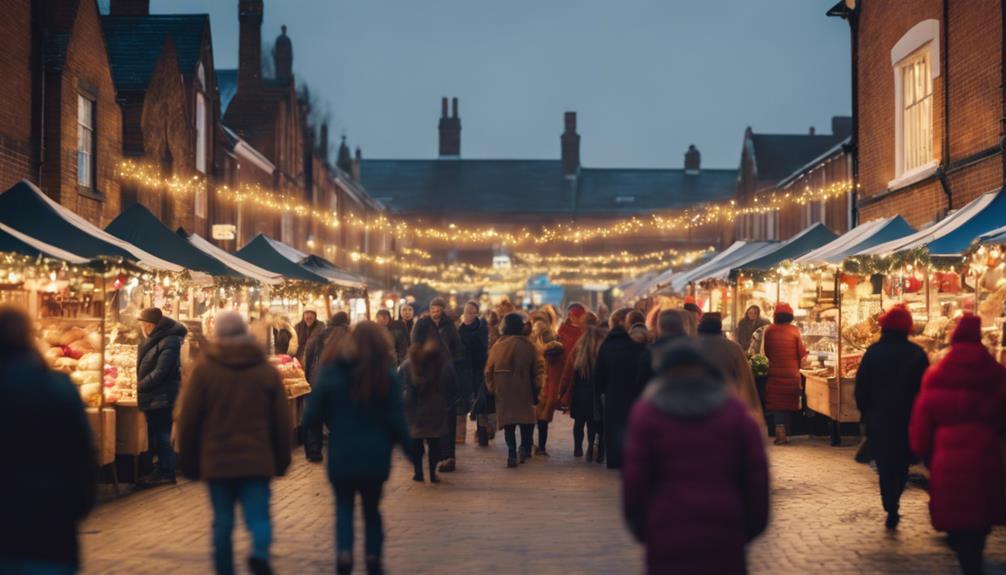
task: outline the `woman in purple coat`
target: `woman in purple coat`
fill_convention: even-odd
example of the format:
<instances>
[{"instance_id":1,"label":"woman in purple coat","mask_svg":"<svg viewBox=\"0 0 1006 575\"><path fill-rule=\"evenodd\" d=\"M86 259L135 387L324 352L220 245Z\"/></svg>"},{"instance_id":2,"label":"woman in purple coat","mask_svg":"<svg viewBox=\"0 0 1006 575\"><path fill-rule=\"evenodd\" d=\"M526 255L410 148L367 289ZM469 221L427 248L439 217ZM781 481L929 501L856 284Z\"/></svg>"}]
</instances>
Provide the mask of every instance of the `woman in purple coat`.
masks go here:
<instances>
[{"instance_id":1,"label":"woman in purple coat","mask_svg":"<svg viewBox=\"0 0 1006 575\"><path fill-rule=\"evenodd\" d=\"M623 473L623 496L625 516L633 535L647 547L647 568L649 573L746 574L745 545L764 530L768 521L769 487L766 453L760 428L751 418L743 402L730 393L722 373L689 342L679 342L667 347L660 360L658 375L631 410L625 447Z\"/></svg>"}]
</instances>

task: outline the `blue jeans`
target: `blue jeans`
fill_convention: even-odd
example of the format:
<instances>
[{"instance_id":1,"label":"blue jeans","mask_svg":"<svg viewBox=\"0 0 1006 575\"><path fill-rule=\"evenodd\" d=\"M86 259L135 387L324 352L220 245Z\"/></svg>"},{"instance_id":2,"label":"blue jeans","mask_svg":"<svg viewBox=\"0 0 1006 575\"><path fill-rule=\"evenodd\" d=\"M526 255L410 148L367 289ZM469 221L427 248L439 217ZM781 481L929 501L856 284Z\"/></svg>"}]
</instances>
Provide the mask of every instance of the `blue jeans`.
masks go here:
<instances>
[{"instance_id":1,"label":"blue jeans","mask_svg":"<svg viewBox=\"0 0 1006 575\"><path fill-rule=\"evenodd\" d=\"M72 565L66 564L27 560L23 561L4 561L0 560L0 575L72 575L77 573L77 568Z\"/></svg>"},{"instance_id":2,"label":"blue jeans","mask_svg":"<svg viewBox=\"0 0 1006 575\"><path fill-rule=\"evenodd\" d=\"M252 538L252 557L268 560L272 533L269 510L270 494L270 479L263 477L250 477L221 480L213 480L208 482L210 497L214 513L213 528L214 554L214 563L217 574L229 575L234 573L232 534L235 523L235 503L240 500L246 526Z\"/></svg>"},{"instance_id":3,"label":"blue jeans","mask_svg":"<svg viewBox=\"0 0 1006 575\"><path fill-rule=\"evenodd\" d=\"M336 529L337 549L339 553L352 553L354 538L354 513L356 493L360 493L365 526L365 552L368 557L380 557L383 545L383 529L379 506L383 488L384 480L376 478L369 479L337 480L333 482L336 499Z\"/></svg>"},{"instance_id":4,"label":"blue jeans","mask_svg":"<svg viewBox=\"0 0 1006 575\"><path fill-rule=\"evenodd\" d=\"M152 453L156 453L158 457L158 471L161 476L173 478L175 474L175 454L171 445L172 413L172 407L144 411L147 424L148 450Z\"/></svg>"}]
</instances>

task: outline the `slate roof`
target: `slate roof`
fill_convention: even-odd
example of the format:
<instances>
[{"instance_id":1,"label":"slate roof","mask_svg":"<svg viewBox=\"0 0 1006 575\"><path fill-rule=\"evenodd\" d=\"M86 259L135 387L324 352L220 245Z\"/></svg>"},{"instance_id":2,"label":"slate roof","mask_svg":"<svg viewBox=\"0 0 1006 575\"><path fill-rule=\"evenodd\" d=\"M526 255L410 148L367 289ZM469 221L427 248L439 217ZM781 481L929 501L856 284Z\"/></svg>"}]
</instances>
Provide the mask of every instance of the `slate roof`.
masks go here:
<instances>
[{"instance_id":1,"label":"slate roof","mask_svg":"<svg viewBox=\"0 0 1006 575\"><path fill-rule=\"evenodd\" d=\"M194 73L201 51L205 27L209 25L209 16L204 14L192 15L105 16L101 17L114 82L118 91L142 91L146 89L167 37L172 37L180 69L185 75Z\"/></svg>"},{"instance_id":2,"label":"slate roof","mask_svg":"<svg viewBox=\"0 0 1006 575\"><path fill-rule=\"evenodd\" d=\"M697 175L685 174L683 169L616 169L582 168L576 180L564 177L560 160L397 160L363 159L361 169L361 183L373 198L387 206L392 213L434 215L457 213L460 208L469 213L574 214L648 213L659 210L674 209L702 202L730 199L735 194L737 170L703 170Z\"/></svg>"},{"instance_id":3,"label":"slate roof","mask_svg":"<svg viewBox=\"0 0 1006 575\"><path fill-rule=\"evenodd\" d=\"M778 182L845 140L848 134L830 135L788 134L752 134L751 138L757 170L758 180Z\"/></svg>"},{"instance_id":4,"label":"slate roof","mask_svg":"<svg viewBox=\"0 0 1006 575\"><path fill-rule=\"evenodd\" d=\"M225 113L229 104L237 92L238 82L238 69L216 69L216 76L217 84L220 100L221 114Z\"/></svg>"}]
</instances>

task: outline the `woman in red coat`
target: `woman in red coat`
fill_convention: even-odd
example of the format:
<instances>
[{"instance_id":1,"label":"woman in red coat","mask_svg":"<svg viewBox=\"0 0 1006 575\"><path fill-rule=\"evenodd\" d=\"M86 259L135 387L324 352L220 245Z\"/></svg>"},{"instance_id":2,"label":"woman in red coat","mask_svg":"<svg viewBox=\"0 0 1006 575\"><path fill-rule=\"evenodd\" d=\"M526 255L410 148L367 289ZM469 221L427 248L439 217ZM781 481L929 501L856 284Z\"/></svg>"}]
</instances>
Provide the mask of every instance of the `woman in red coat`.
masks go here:
<instances>
[{"instance_id":1,"label":"woman in red coat","mask_svg":"<svg viewBox=\"0 0 1006 575\"><path fill-rule=\"evenodd\" d=\"M799 331L792 323L794 316L792 308L787 303L781 303L776 306L772 325L768 326L764 333L764 350L769 362L769 371L765 391L765 408L773 417L775 428L775 445L787 444L786 429L790 413L801 409L801 380L800 367L802 360L808 353Z\"/></svg>"},{"instance_id":2,"label":"woman in red coat","mask_svg":"<svg viewBox=\"0 0 1006 575\"><path fill-rule=\"evenodd\" d=\"M1006 519L1006 485L1000 441L1006 429L1006 369L995 361L981 342L981 319L969 314L962 317L953 335L951 349L941 361L929 369L923 379L921 392L915 403L909 430L912 451L922 459L930 470L930 508L932 523L937 530L945 531L965 574L981 573L983 548L990 528Z\"/></svg>"}]
</instances>

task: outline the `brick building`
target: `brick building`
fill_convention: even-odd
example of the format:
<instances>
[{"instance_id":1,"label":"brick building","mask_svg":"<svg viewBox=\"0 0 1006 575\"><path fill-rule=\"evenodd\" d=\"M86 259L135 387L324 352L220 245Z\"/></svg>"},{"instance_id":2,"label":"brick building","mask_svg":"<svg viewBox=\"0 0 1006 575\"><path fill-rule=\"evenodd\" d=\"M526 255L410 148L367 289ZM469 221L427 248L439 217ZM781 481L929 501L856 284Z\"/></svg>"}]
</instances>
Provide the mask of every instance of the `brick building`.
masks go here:
<instances>
[{"instance_id":1,"label":"brick building","mask_svg":"<svg viewBox=\"0 0 1006 575\"><path fill-rule=\"evenodd\" d=\"M852 173L852 156L850 139L846 138L822 154L796 170L778 183L776 187L779 193L797 195L807 190L850 187L849 191L824 199L800 205L793 205L778 211L778 230L780 239L788 239L815 223L822 223L835 232L841 234L855 226L855 195L851 193Z\"/></svg>"},{"instance_id":2,"label":"brick building","mask_svg":"<svg viewBox=\"0 0 1006 575\"><path fill-rule=\"evenodd\" d=\"M919 0L911 3L892 0L846 1L829 10L829 15L843 17L850 25L852 43L855 134L859 213L861 221L900 213L915 227L938 219L981 194L1002 188L1005 158L1002 149L1006 111L1006 64L1003 49L1006 9L999 0L977 0L953 3L946 0Z\"/></svg>"},{"instance_id":3,"label":"brick building","mask_svg":"<svg viewBox=\"0 0 1006 575\"><path fill-rule=\"evenodd\" d=\"M33 5L22 0L3 0L0 5L4 18L0 19L0 70L4 71L5 87L0 108L0 189L6 189L22 179L37 180L37 134L34 128L41 128L40 107L36 107L32 97L34 84L40 81L38 65L40 40L32 33L41 14L33 10Z\"/></svg>"},{"instance_id":4,"label":"brick building","mask_svg":"<svg viewBox=\"0 0 1006 575\"><path fill-rule=\"evenodd\" d=\"M118 97L123 114L123 157L167 179L189 180L195 176L211 180L218 171L214 144L219 115L209 16L205 15L149 15L149 0L111 0L110 15L101 18ZM124 181L122 192L123 208L135 202L141 202L172 229L179 227L207 236L212 218L211 186L201 187L189 193L174 193L167 187L153 189Z\"/></svg>"}]
</instances>

